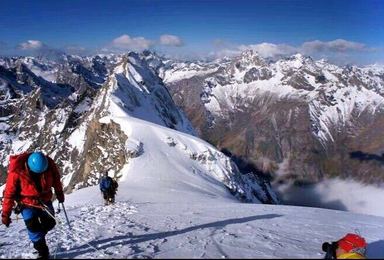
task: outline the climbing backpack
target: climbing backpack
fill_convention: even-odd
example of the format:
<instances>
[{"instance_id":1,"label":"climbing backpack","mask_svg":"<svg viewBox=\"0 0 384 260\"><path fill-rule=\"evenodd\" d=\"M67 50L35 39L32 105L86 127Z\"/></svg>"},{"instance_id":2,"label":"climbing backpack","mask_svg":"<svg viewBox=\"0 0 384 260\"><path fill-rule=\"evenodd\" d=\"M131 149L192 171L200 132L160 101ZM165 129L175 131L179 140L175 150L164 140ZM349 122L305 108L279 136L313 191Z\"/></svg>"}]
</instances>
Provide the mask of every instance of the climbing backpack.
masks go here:
<instances>
[{"instance_id":1,"label":"climbing backpack","mask_svg":"<svg viewBox=\"0 0 384 260\"><path fill-rule=\"evenodd\" d=\"M107 178L103 178L100 184L100 187L103 192L110 190L110 189L112 185L112 179L109 177L105 177Z\"/></svg>"}]
</instances>

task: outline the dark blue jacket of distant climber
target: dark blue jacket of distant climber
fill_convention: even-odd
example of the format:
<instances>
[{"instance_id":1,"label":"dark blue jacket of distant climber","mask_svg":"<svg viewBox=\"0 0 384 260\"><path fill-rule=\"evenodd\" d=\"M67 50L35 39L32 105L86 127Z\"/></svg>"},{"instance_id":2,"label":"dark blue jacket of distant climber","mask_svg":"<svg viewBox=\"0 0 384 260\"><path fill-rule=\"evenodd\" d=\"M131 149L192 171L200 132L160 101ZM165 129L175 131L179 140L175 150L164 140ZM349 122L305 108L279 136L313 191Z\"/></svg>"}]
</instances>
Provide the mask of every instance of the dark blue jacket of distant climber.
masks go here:
<instances>
[{"instance_id":1,"label":"dark blue jacket of distant climber","mask_svg":"<svg viewBox=\"0 0 384 260\"><path fill-rule=\"evenodd\" d=\"M102 177L100 184L99 183L100 189L103 193L109 191L111 189L112 189L113 184L113 180L112 178L108 176L103 176L105 177Z\"/></svg>"}]
</instances>

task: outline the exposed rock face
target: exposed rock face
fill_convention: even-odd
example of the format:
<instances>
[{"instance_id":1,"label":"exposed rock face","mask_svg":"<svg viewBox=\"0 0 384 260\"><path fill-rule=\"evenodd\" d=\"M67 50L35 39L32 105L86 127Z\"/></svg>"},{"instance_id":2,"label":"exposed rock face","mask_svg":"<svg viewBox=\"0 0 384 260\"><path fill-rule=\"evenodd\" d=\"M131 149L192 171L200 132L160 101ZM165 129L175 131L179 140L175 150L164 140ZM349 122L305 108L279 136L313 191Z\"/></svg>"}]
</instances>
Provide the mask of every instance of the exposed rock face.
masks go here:
<instances>
[{"instance_id":1,"label":"exposed rock face","mask_svg":"<svg viewBox=\"0 0 384 260\"><path fill-rule=\"evenodd\" d=\"M254 67L251 68L251 69L247 71L244 75L244 79L242 80L246 83L249 83L258 80L267 80L271 78L272 77L272 73L266 68L262 68L258 69Z\"/></svg>"},{"instance_id":2,"label":"exposed rock face","mask_svg":"<svg viewBox=\"0 0 384 260\"><path fill-rule=\"evenodd\" d=\"M71 136L88 121L92 118L94 114L90 110L95 93L96 86L102 87L98 81L90 84L78 85L79 82L86 82L85 75L73 73L67 79L61 69L63 64L50 63L45 66L37 59L31 58L9 59L5 66L0 66L1 111L0 148L2 152L0 156L2 167L1 177L3 183L8 162L8 155L24 151L40 149L51 155L63 170L65 176L72 176L75 170L82 170L77 167L81 162L80 153L70 143ZM79 179L88 180L89 170L82 174L76 175L77 179L71 182L71 177L65 180L66 188L71 189ZM84 61L78 60L78 67ZM70 81L75 77L79 81Z\"/></svg>"},{"instance_id":3,"label":"exposed rock face","mask_svg":"<svg viewBox=\"0 0 384 260\"><path fill-rule=\"evenodd\" d=\"M293 180L299 183L316 182L325 177L333 177L352 178L367 183L384 182L384 161L382 157L384 150L384 139L379 136L384 129L383 119L384 113L384 69L379 67L339 67L323 61L316 61L299 54L275 61L265 61L252 51L247 51L229 61L216 61L206 64L200 63L201 70L192 69L188 63L166 62L162 69L157 66L157 71L165 70L161 75L171 75L166 71L172 71L177 77L164 77L165 82L170 90L176 103L184 109L200 136L220 148L229 150L235 155L250 161L260 170L270 174L278 181Z\"/></svg>"},{"instance_id":4,"label":"exposed rock face","mask_svg":"<svg viewBox=\"0 0 384 260\"><path fill-rule=\"evenodd\" d=\"M89 123L85 137L84 150L83 154L78 157L78 165L77 174L73 176L71 183L75 184L76 189L86 186L98 184L99 178L103 172L108 171L119 172L130 157L132 156L126 153L125 144L128 138L121 129L119 125L113 122L106 124L100 123L96 117Z\"/></svg>"}]
</instances>

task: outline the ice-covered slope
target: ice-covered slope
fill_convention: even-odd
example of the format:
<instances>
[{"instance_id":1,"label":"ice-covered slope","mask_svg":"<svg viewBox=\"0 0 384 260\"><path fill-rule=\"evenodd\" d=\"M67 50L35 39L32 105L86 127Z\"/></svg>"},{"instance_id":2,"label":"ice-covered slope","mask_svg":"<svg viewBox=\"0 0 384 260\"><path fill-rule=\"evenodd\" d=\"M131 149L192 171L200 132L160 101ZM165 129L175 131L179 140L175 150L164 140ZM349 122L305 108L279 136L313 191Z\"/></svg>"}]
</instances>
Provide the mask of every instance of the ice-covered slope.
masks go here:
<instances>
[{"instance_id":1,"label":"ice-covered slope","mask_svg":"<svg viewBox=\"0 0 384 260\"><path fill-rule=\"evenodd\" d=\"M157 189L144 189L128 178L120 183L116 205L102 206L101 196L97 187L92 187L79 190L66 197L65 203L72 230L68 229L63 212L57 214L60 222L54 230L46 236L53 258L230 258L323 258L324 254L321 250L322 243L326 241L335 241L350 232L358 232L366 238L368 245L368 258L384 258L384 243L382 232L384 225L384 218L323 209L238 203L225 196L213 196L202 190L194 192L192 196L185 196L185 186L166 187L160 180ZM33 247L29 241L22 221L14 222L7 230L4 226L0 226L0 258L32 258Z\"/></svg>"},{"instance_id":2,"label":"ice-covered slope","mask_svg":"<svg viewBox=\"0 0 384 260\"><path fill-rule=\"evenodd\" d=\"M173 129L193 134L194 131L188 120L180 110L175 105L168 91L158 76L151 71L146 63L136 53L132 53L123 58L119 65L115 68L106 83L107 86L105 96L103 93L104 104L101 105L101 108L108 110L110 105L113 106L113 104L120 106L123 112L137 118L157 124L166 126ZM98 101L96 101L96 106L100 106Z\"/></svg>"},{"instance_id":3,"label":"ice-covered slope","mask_svg":"<svg viewBox=\"0 0 384 260\"><path fill-rule=\"evenodd\" d=\"M192 198L195 199L202 195L210 197L226 197L232 199L236 199L230 192L240 197L242 196L249 201L257 202L259 195L262 201L267 201L269 194L264 191L257 182L253 183L251 179L245 180L236 167L227 157L208 144L198 138L121 114L118 107L114 107L112 115L102 118L100 122L107 123L114 122L120 125L128 137L126 144L127 149L136 151L140 156L130 160L119 174L129 190L146 191L150 192L156 189L158 198L171 196L176 200L191 201L187 199L193 194Z\"/></svg>"}]
</instances>

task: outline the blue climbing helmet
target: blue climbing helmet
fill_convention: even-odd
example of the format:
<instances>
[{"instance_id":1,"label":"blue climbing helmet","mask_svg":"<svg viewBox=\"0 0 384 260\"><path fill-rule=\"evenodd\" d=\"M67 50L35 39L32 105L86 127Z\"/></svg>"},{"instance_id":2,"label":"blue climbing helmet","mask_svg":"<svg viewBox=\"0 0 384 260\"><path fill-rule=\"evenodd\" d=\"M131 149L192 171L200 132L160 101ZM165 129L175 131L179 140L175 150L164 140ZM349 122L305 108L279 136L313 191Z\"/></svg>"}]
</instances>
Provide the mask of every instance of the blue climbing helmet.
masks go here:
<instances>
[{"instance_id":1,"label":"blue climbing helmet","mask_svg":"<svg viewBox=\"0 0 384 260\"><path fill-rule=\"evenodd\" d=\"M34 152L29 155L27 164L29 168L32 172L40 174L41 173L47 170L48 166L48 161L45 155L41 152Z\"/></svg>"}]
</instances>

